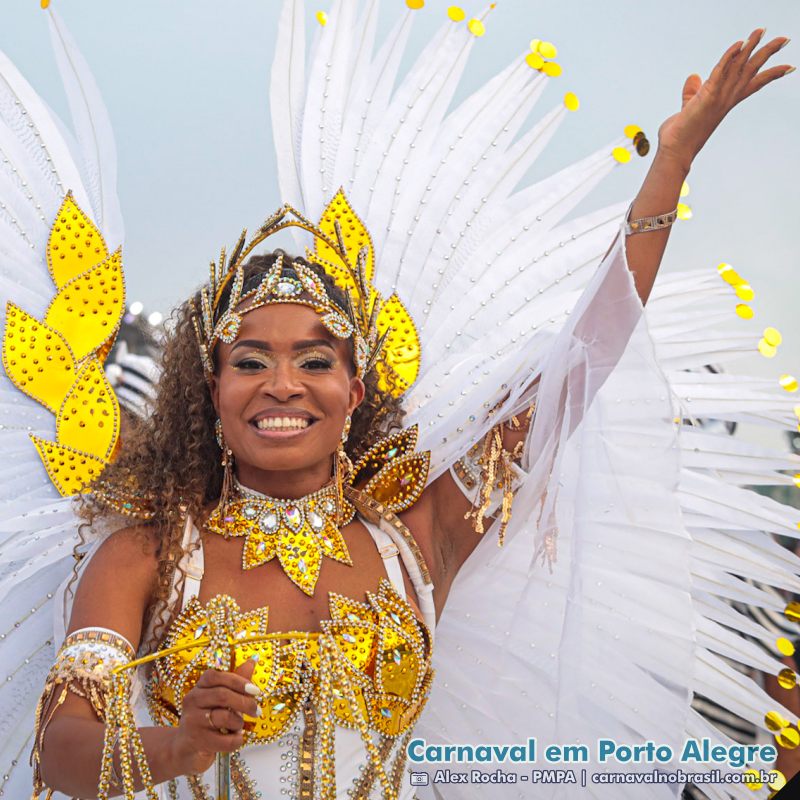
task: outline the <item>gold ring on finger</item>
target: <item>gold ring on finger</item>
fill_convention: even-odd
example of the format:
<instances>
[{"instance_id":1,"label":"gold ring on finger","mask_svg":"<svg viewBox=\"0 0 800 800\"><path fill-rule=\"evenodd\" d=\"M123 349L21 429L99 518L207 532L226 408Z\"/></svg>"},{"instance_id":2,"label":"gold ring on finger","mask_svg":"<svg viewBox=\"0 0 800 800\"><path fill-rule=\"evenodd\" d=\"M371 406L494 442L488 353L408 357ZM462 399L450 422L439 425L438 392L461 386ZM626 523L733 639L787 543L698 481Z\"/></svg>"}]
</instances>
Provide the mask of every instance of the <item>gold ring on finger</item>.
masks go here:
<instances>
[{"instance_id":1,"label":"gold ring on finger","mask_svg":"<svg viewBox=\"0 0 800 800\"><path fill-rule=\"evenodd\" d=\"M219 733L228 733L227 729L220 728L213 723L212 714L215 709L210 709L205 712L206 718L211 729Z\"/></svg>"}]
</instances>

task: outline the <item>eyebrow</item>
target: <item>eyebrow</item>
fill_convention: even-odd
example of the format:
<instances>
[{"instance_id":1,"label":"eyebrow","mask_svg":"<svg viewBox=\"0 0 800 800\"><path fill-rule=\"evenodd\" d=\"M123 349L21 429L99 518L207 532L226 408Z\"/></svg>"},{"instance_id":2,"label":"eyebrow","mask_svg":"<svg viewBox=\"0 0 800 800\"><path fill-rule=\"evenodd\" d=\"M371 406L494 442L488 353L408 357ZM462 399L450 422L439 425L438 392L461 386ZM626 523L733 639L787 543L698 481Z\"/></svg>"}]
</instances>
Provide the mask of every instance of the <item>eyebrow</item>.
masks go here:
<instances>
[{"instance_id":1,"label":"eyebrow","mask_svg":"<svg viewBox=\"0 0 800 800\"><path fill-rule=\"evenodd\" d=\"M312 339L308 340L303 340L293 343L292 348L293 351L299 351L315 347L324 346L335 352L335 349L331 342L325 339ZM272 350L270 343L262 340L247 339L238 341L234 344L232 351L242 347L250 347L268 351Z\"/></svg>"}]
</instances>

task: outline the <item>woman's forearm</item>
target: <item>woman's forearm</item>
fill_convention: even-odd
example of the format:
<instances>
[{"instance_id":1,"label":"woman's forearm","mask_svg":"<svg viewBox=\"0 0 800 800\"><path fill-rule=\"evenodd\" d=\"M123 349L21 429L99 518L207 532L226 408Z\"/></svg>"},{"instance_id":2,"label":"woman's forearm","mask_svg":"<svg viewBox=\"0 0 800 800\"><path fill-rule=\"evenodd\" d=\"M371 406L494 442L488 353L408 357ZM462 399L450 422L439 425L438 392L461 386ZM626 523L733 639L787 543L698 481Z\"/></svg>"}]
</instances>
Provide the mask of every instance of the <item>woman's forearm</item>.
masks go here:
<instances>
[{"instance_id":1,"label":"woman's forearm","mask_svg":"<svg viewBox=\"0 0 800 800\"><path fill-rule=\"evenodd\" d=\"M48 787L70 796L91 799L97 798L104 737L104 725L99 721L63 715L57 715L48 726L41 755L41 767L43 780ZM183 774L174 746L176 729L165 727L139 728L148 764L155 784L161 783ZM118 745L116 745L114 762L116 773L121 777ZM143 788L138 772L134 766L134 783L137 791ZM110 788L110 796L122 795L122 788L113 784Z\"/></svg>"},{"instance_id":2,"label":"woman's forearm","mask_svg":"<svg viewBox=\"0 0 800 800\"><path fill-rule=\"evenodd\" d=\"M660 150L656 154L646 177L633 203L630 214L630 220L666 214L676 209L682 186L688 174L688 166ZM671 227L626 236L626 249L628 264L634 279L634 284L643 304L646 303L652 289L670 235Z\"/></svg>"}]
</instances>

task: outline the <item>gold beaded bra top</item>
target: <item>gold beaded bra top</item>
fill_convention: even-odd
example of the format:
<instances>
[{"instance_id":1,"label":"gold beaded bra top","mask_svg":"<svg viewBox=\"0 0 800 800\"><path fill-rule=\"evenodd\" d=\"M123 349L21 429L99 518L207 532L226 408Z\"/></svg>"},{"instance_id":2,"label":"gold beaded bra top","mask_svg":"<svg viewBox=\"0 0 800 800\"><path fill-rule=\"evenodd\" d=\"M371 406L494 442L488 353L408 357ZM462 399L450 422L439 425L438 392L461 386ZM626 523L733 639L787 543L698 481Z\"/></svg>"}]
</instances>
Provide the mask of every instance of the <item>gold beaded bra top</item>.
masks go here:
<instances>
[{"instance_id":1,"label":"gold beaded bra top","mask_svg":"<svg viewBox=\"0 0 800 800\"><path fill-rule=\"evenodd\" d=\"M430 633L407 600L400 595L386 578L381 579L377 593L368 593L365 603L331 592L329 596L330 618L321 622L321 632L268 633L268 607L242 612L233 598L220 594L203 605L193 596L170 627L164 648L182 648L160 660L151 678L149 698L155 724L178 725L182 700L206 668L236 669L250 660L256 662L251 680L262 692L261 717L245 717L245 744L274 742L293 725L300 711L312 704L322 727L334 722L340 726L397 737L412 728L424 706L432 679Z\"/></svg>"}]
</instances>

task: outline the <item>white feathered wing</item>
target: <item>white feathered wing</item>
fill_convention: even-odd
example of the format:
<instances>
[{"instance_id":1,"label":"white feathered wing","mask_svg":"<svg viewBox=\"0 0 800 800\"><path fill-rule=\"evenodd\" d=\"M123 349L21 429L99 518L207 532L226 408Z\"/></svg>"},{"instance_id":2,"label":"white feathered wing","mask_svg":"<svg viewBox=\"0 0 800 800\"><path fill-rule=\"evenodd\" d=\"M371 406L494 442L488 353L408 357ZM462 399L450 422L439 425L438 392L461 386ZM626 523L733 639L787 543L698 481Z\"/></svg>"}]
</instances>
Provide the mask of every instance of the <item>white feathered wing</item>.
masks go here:
<instances>
[{"instance_id":1,"label":"white feathered wing","mask_svg":"<svg viewBox=\"0 0 800 800\"><path fill-rule=\"evenodd\" d=\"M5 55L0 53L0 310L4 329L6 302L10 300L41 319L56 290L48 271L45 254L50 228L68 191L99 229L110 248L122 245L123 229L116 189L116 152L108 117L94 80L66 28L55 14L49 14L52 42L70 106L74 135L51 111ZM3 796L17 798L31 795L31 773L28 764L36 703L48 670L54 660L53 619L62 617L52 602L58 587L71 572L78 525L69 498L60 498L49 479L28 434L54 439L55 417L14 386L0 370L0 508L0 602L4 611L0 630L0 770Z\"/></svg>"},{"instance_id":2,"label":"white feathered wing","mask_svg":"<svg viewBox=\"0 0 800 800\"><path fill-rule=\"evenodd\" d=\"M689 708L693 692L700 692L763 728L766 710L789 714L730 663L775 673L783 666L743 638L741 632L767 641L769 634L733 610L731 599L774 608L776 601L739 579L748 578L797 592L799 560L772 540L771 533L797 536L796 512L746 488L754 484L785 483L800 459L691 426L692 420L712 418L787 428L794 423L791 399L774 383L706 369L752 351L753 333L734 313L722 282L695 271L660 278L643 317L619 239L603 258L620 225L624 204L572 218L571 211L617 164L611 154L623 138L533 186L518 186L568 112L560 105L529 128L524 125L549 80L519 60L453 108L449 107L472 46L484 46L462 25L447 22L403 75L398 72L415 11L406 10L376 50L373 3L335 2L305 64L302 0L285 0L271 82L272 114L282 193L314 219L341 185L374 238L377 287L386 295L396 291L416 322L423 347L421 374L407 395L408 422L421 425L421 447L432 450L432 478L441 474L496 422L529 402L531 380L540 375L536 415L526 450L528 476L518 491L504 549L498 549L490 529L455 581L437 630L435 686L416 733L430 743L516 742L535 735L540 744L596 743L600 737L633 744L651 740L680 751L686 737L726 738ZM589 782L586 788L537 786L536 797L640 798L641 784L605 786ZM555 531L559 555L551 571L533 556ZM485 785L447 785L446 798L483 798ZM744 787L718 785L707 790L712 797L758 797ZM678 784L647 785L648 798L676 797ZM492 785L492 796L517 796L520 786ZM598 769L630 771L636 767L611 763ZM704 772L709 765L688 763L684 772Z\"/></svg>"}]
</instances>

